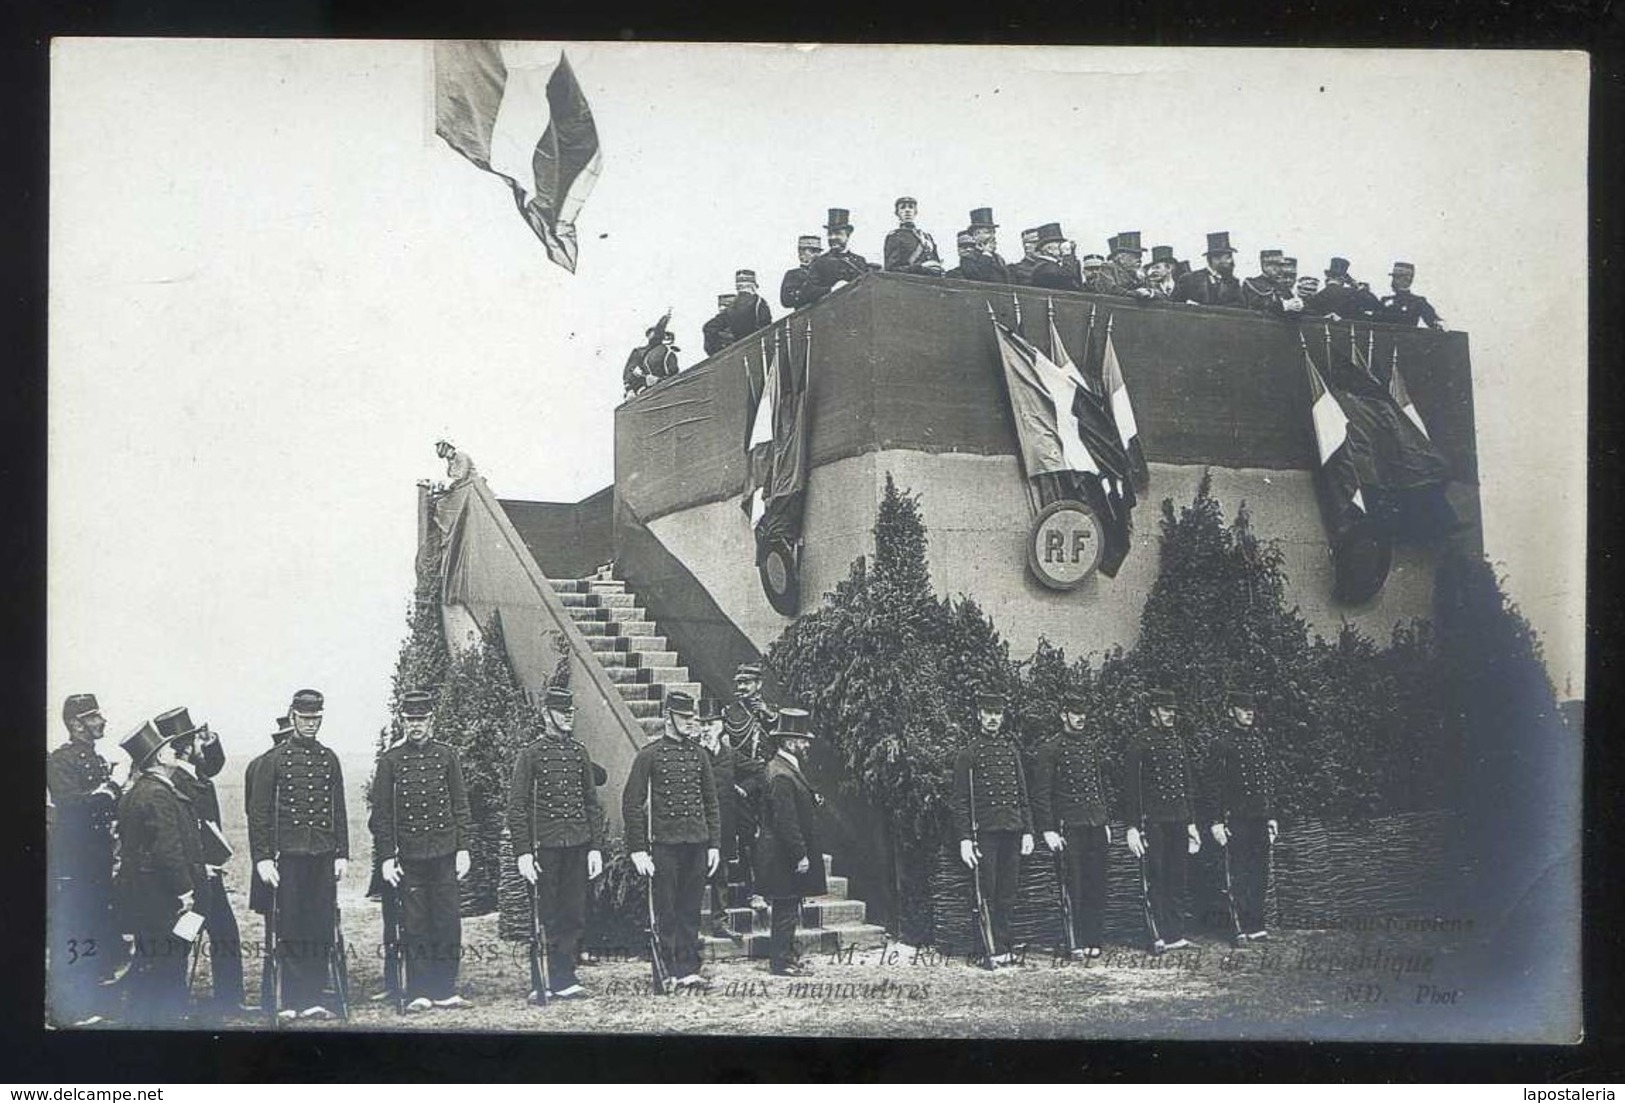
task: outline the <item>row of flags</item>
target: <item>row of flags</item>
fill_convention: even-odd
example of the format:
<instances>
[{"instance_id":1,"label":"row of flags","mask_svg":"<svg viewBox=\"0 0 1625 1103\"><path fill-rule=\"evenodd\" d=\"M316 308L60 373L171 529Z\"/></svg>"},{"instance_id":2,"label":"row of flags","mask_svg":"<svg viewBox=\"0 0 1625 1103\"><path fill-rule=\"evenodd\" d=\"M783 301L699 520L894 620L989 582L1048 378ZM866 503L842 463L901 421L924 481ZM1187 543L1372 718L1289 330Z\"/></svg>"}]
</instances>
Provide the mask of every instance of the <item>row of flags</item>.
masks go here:
<instances>
[{"instance_id":1,"label":"row of flags","mask_svg":"<svg viewBox=\"0 0 1625 1103\"><path fill-rule=\"evenodd\" d=\"M996 335L1025 475L1049 499L1070 498L1086 503L1101 522L1104 538L1099 570L1109 578L1116 575L1131 547L1133 507L1149 487L1149 476L1131 400L1112 337L1112 318L1108 314L1099 374L1092 373L1074 363L1055 324L1053 302L1048 300L1048 354L1029 341L1022 330L1019 298L1013 296L1015 326L1000 322L990 301L986 306ZM1087 366L1097 314L1092 307L1081 355Z\"/></svg>"},{"instance_id":2,"label":"row of flags","mask_svg":"<svg viewBox=\"0 0 1625 1103\"><path fill-rule=\"evenodd\" d=\"M802 327L799 356L789 322L758 338L762 375L760 390L752 382L748 353L745 358L748 415L744 443L746 476L740 506L754 528L757 564L767 598L780 612L794 616L799 606L798 568L802 537L809 444L808 401L813 339L809 321Z\"/></svg>"}]
</instances>

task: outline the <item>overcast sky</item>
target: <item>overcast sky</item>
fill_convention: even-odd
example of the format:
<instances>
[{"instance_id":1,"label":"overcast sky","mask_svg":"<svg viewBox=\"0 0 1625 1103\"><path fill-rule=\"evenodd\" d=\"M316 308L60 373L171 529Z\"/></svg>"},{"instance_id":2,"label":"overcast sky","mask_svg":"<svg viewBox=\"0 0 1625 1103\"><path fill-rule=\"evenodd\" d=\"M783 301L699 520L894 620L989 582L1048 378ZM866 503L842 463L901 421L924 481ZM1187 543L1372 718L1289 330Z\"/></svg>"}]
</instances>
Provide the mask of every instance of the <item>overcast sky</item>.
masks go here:
<instances>
[{"instance_id":1,"label":"overcast sky","mask_svg":"<svg viewBox=\"0 0 1625 1103\"><path fill-rule=\"evenodd\" d=\"M1335 252L1380 289L1395 258L1418 265L1417 286L1471 342L1486 547L1542 636L1556 685L1583 692L1587 61L1577 53L716 46L596 43L567 46L601 133L603 176L581 215L578 274L555 267L515 211L507 188L435 139L427 44L345 42L56 41L53 52L48 700L94 690L109 719L110 746L149 715L181 703L224 733L239 762L258 750L294 688L312 684L328 693L326 738L342 749L364 750L387 719L388 686L411 592L416 480L443 474L431 443L445 433L468 450L499 496L574 501L612 481L612 419L625 352L669 304L686 364L702 358L699 329L738 267L755 267L773 298L798 234L818 232L831 205L853 211L855 249L878 260L896 195L912 194L946 254L970 207L993 206L1011 260L1020 227L1057 219L1085 252L1126 228L1198 261L1207 230L1230 230L1245 275L1262 247L1281 246L1316 273ZM52 744L63 736L55 704L45 726Z\"/></svg>"}]
</instances>

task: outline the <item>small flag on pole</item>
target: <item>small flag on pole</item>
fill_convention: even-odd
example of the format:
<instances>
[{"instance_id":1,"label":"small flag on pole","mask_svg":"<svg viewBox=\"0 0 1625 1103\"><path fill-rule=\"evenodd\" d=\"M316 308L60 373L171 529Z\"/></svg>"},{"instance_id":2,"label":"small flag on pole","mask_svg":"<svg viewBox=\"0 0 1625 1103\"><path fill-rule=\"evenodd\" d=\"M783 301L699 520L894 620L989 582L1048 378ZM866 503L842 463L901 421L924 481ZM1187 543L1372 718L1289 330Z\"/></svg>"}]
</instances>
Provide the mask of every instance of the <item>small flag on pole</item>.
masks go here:
<instances>
[{"instance_id":1,"label":"small flag on pole","mask_svg":"<svg viewBox=\"0 0 1625 1103\"><path fill-rule=\"evenodd\" d=\"M1394 350L1389 385L1390 394L1401 411L1417 428L1426 437L1431 438L1426 426L1409 393L1398 367L1398 350L1397 345Z\"/></svg>"},{"instance_id":2,"label":"small flag on pole","mask_svg":"<svg viewBox=\"0 0 1625 1103\"><path fill-rule=\"evenodd\" d=\"M1324 470L1340 451L1345 451L1348 439L1349 419L1343 408L1327 386L1305 345L1304 353L1309 382L1312 418L1320 465ZM1348 500L1362 512L1367 509L1356 477L1347 494Z\"/></svg>"},{"instance_id":3,"label":"small flag on pole","mask_svg":"<svg viewBox=\"0 0 1625 1103\"><path fill-rule=\"evenodd\" d=\"M473 164L504 179L511 187L519 212L544 245L550 260L574 273L579 249L574 224L601 171L601 149L591 109L563 51L555 63L536 65L511 63L497 43L491 41L444 41L435 43L436 133Z\"/></svg>"},{"instance_id":4,"label":"small flag on pole","mask_svg":"<svg viewBox=\"0 0 1625 1103\"><path fill-rule=\"evenodd\" d=\"M1137 422L1113 341L1111 318L1108 317L1107 329L1102 368L1103 385L1108 397L1111 414L1127 459L1131 481L1138 494L1145 494L1149 488L1149 471L1138 437Z\"/></svg>"}]
</instances>

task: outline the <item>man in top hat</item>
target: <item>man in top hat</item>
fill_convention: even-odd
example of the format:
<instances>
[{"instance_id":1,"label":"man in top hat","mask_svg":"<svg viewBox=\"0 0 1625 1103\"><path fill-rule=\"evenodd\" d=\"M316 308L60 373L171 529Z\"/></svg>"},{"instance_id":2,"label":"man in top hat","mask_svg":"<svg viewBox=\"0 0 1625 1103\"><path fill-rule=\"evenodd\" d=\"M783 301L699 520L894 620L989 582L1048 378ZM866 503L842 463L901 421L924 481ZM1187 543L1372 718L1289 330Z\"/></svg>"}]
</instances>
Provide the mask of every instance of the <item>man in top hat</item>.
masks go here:
<instances>
[{"instance_id":1,"label":"man in top hat","mask_svg":"<svg viewBox=\"0 0 1625 1103\"><path fill-rule=\"evenodd\" d=\"M978 251L974 235L969 230L962 230L956 234L956 247L959 264L944 273L945 278L958 279L966 279L963 273L963 267L965 259Z\"/></svg>"},{"instance_id":2,"label":"man in top hat","mask_svg":"<svg viewBox=\"0 0 1625 1103\"><path fill-rule=\"evenodd\" d=\"M1019 878L1021 858L1033 850L1033 816L1020 751L1006 727L1006 699L1001 693L977 692L975 699L978 725L974 739L955 756L951 808L962 861L978 880L991 911L993 946L988 948L993 966L1013 963L1009 923Z\"/></svg>"},{"instance_id":3,"label":"man in top hat","mask_svg":"<svg viewBox=\"0 0 1625 1103\"><path fill-rule=\"evenodd\" d=\"M245 795L253 791L256 774L272 751L293 735L294 730L291 717L285 714L273 721L272 748L251 759L245 767L243 791ZM266 940L269 941L272 910L272 892L269 885L257 876L250 875L249 908L264 918ZM260 996L260 1008L268 1013L272 1011L273 996L270 963L267 959L262 961ZM248 822L250 854L256 852L255 825L250 817Z\"/></svg>"},{"instance_id":4,"label":"man in top hat","mask_svg":"<svg viewBox=\"0 0 1625 1103\"><path fill-rule=\"evenodd\" d=\"M1251 693L1230 692L1226 702L1229 723L1210 743L1206 793L1211 836L1224 851L1228 889L1234 909L1236 943L1266 939L1265 904L1270 866L1269 855L1279 831L1274 802L1274 758L1266 736L1255 726L1256 700Z\"/></svg>"},{"instance_id":5,"label":"man in top hat","mask_svg":"<svg viewBox=\"0 0 1625 1103\"><path fill-rule=\"evenodd\" d=\"M65 700L62 715L69 739L50 753L46 766L47 794L57 813L47 842L52 891L50 911L50 1006L53 1022L81 1025L100 1020L108 1009L100 987L113 979L124 947L113 914L114 819L121 792L109 764L94 747L105 734L105 721L94 694L73 694Z\"/></svg>"},{"instance_id":6,"label":"man in top hat","mask_svg":"<svg viewBox=\"0 0 1625 1103\"><path fill-rule=\"evenodd\" d=\"M802 764L814 738L807 710L786 708L780 709L773 735L777 750L767 765L759 855L759 888L771 903L770 971L775 975L798 976L811 971L799 958L795 937L804 897L825 894L827 886L822 837L817 810L822 801L805 776Z\"/></svg>"},{"instance_id":7,"label":"man in top hat","mask_svg":"<svg viewBox=\"0 0 1625 1103\"><path fill-rule=\"evenodd\" d=\"M786 271L781 282L781 305L790 310L799 309L817 299L807 299L808 276L811 263L822 251L822 244L818 235L801 235L798 239L797 251L799 266Z\"/></svg>"},{"instance_id":8,"label":"man in top hat","mask_svg":"<svg viewBox=\"0 0 1625 1103\"><path fill-rule=\"evenodd\" d=\"M1195 303L1200 305L1240 307L1244 305L1240 284L1234 273L1234 250L1230 243L1228 231L1207 233L1206 265L1203 270L1190 272L1176 282L1173 301Z\"/></svg>"},{"instance_id":9,"label":"man in top hat","mask_svg":"<svg viewBox=\"0 0 1625 1103\"><path fill-rule=\"evenodd\" d=\"M1079 957L1100 957L1102 947L1108 847L1111 841L1106 794L1106 749L1101 731L1089 727L1087 703L1080 693L1065 693L1060 707L1061 733L1039 750L1031 796L1034 823L1050 850L1061 858L1072 903L1073 936Z\"/></svg>"},{"instance_id":10,"label":"man in top hat","mask_svg":"<svg viewBox=\"0 0 1625 1103\"><path fill-rule=\"evenodd\" d=\"M402 694L401 711L404 740L379 758L371 791L375 853L382 856L381 877L399 895L402 945L405 954L407 1011L469 1007L456 988L461 947L460 892L458 884L471 870L472 815L458 754L449 744L433 739L433 694L417 688Z\"/></svg>"},{"instance_id":11,"label":"man in top hat","mask_svg":"<svg viewBox=\"0 0 1625 1103\"><path fill-rule=\"evenodd\" d=\"M1043 225L1034 231L1037 238L1034 254L1024 282L1036 287L1060 290L1078 291L1083 289L1082 273L1075 256L1072 243L1066 239L1059 224L1051 222Z\"/></svg>"},{"instance_id":12,"label":"man in top hat","mask_svg":"<svg viewBox=\"0 0 1625 1103\"><path fill-rule=\"evenodd\" d=\"M450 489L466 481L476 473L473 462L469 456L456 448L451 442L442 439L436 442L436 453L446 464L446 475Z\"/></svg>"},{"instance_id":13,"label":"man in top hat","mask_svg":"<svg viewBox=\"0 0 1625 1103\"><path fill-rule=\"evenodd\" d=\"M707 357L715 354L737 339L728 326L727 312L737 298L736 293L724 293L717 296L718 313L702 325L702 331L704 350Z\"/></svg>"},{"instance_id":14,"label":"man in top hat","mask_svg":"<svg viewBox=\"0 0 1625 1103\"><path fill-rule=\"evenodd\" d=\"M848 245L854 229L846 209L830 208L825 228L828 250L814 257L808 268L807 284L802 295L804 305L817 301L841 284L854 281L867 274L870 268L865 258L849 249Z\"/></svg>"},{"instance_id":15,"label":"man in top hat","mask_svg":"<svg viewBox=\"0 0 1625 1103\"><path fill-rule=\"evenodd\" d=\"M1316 314L1323 315L1332 321L1372 319L1381 308L1380 302L1365 283L1359 282L1351 276L1349 259L1335 256L1330 259L1328 268L1324 270L1324 285L1306 305L1306 309Z\"/></svg>"},{"instance_id":16,"label":"man in top hat","mask_svg":"<svg viewBox=\"0 0 1625 1103\"><path fill-rule=\"evenodd\" d=\"M655 325L646 329L646 343L632 350L623 369L623 384L628 396L635 395L661 380L678 374L680 367L676 353L681 350L675 344L674 334L668 329L672 311L668 308Z\"/></svg>"},{"instance_id":17,"label":"man in top hat","mask_svg":"<svg viewBox=\"0 0 1625 1103\"><path fill-rule=\"evenodd\" d=\"M1183 741L1176 727L1176 700L1171 690L1152 690L1148 700L1149 727L1131 737L1126 750L1123 779L1129 850L1140 860L1147 889L1147 916L1153 954L1190 946L1184 936L1188 921L1186 878L1187 857L1201 848L1192 805L1195 794L1193 774Z\"/></svg>"},{"instance_id":18,"label":"man in top hat","mask_svg":"<svg viewBox=\"0 0 1625 1103\"><path fill-rule=\"evenodd\" d=\"M961 257L960 279L1008 285L1011 281L1006 261L998 254L996 232L998 225L994 220L991 208L978 208L970 211L970 222L965 231L971 235L976 247L975 251Z\"/></svg>"},{"instance_id":19,"label":"man in top hat","mask_svg":"<svg viewBox=\"0 0 1625 1103\"><path fill-rule=\"evenodd\" d=\"M155 1025L170 1024L185 1016L190 940L177 933L177 924L184 920L192 922L191 938L196 937L198 899L206 876L196 815L188 799L173 782L180 758L175 744L181 733L163 736L150 720L121 742L136 774L119 805L120 862L117 891L125 928L135 936L134 956L126 984L126 1018Z\"/></svg>"},{"instance_id":20,"label":"man in top hat","mask_svg":"<svg viewBox=\"0 0 1625 1103\"><path fill-rule=\"evenodd\" d=\"M225 754L218 738L207 725L194 725L185 707L168 710L153 720L161 737L173 738L178 760L170 780L187 799L195 816L206 876L198 886L196 909L204 918L203 931L208 937L213 1009L218 1013L235 1013L243 1010L243 964L239 927L224 883L225 867L233 852L224 835L219 799L212 779L224 768Z\"/></svg>"},{"instance_id":21,"label":"man in top hat","mask_svg":"<svg viewBox=\"0 0 1625 1103\"><path fill-rule=\"evenodd\" d=\"M1261 273L1242 281L1243 304L1252 310L1279 317L1301 314L1303 303L1292 295L1290 282L1285 275L1284 254L1280 249L1267 249L1260 252Z\"/></svg>"},{"instance_id":22,"label":"man in top hat","mask_svg":"<svg viewBox=\"0 0 1625 1103\"><path fill-rule=\"evenodd\" d=\"M1419 323L1435 330L1446 330L1444 320L1426 298L1411 291L1416 271L1414 264L1397 260L1391 268L1391 294L1382 297L1376 320L1413 328Z\"/></svg>"},{"instance_id":23,"label":"man in top hat","mask_svg":"<svg viewBox=\"0 0 1625 1103\"><path fill-rule=\"evenodd\" d=\"M1095 273L1088 289L1096 293L1131 298L1148 299L1152 296L1141 271L1141 259L1145 252L1141 244L1141 234L1137 231L1124 231L1108 240L1108 259Z\"/></svg>"},{"instance_id":24,"label":"man in top hat","mask_svg":"<svg viewBox=\"0 0 1625 1103\"><path fill-rule=\"evenodd\" d=\"M507 807L508 827L519 873L535 890L540 919L548 937L548 978L553 987L552 995L564 1000L588 996L576 975L578 952L585 928L589 882L602 874L606 829L605 814L597 793L596 768L583 744L573 736L575 712L571 690L550 686L543 699L543 733L519 751L511 775ZM531 1002L539 1002L544 994L531 992Z\"/></svg>"},{"instance_id":25,"label":"man in top hat","mask_svg":"<svg viewBox=\"0 0 1625 1103\"><path fill-rule=\"evenodd\" d=\"M1037 263L1039 244L1039 231L1036 227L1022 230L1020 236L1023 253L1022 258L1006 267L1012 285L1031 285L1032 270Z\"/></svg>"},{"instance_id":26,"label":"man in top hat","mask_svg":"<svg viewBox=\"0 0 1625 1103\"><path fill-rule=\"evenodd\" d=\"M1159 301L1170 301L1173 297L1175 285L1174 270L1177 262L1174 256L1172 247L1167 245L1153 246L1150 260L1145 271L1146 285L1150 290L1152 299Z\"/></svg>"},{"instance_id":27,"label":"man in top hat","mask_svg":"<svg viewBox=\"0 0 1625 1103\"><path fill-rule=\"evenodd\" d=\"M273 892L283 1005L277 1009L280 1017L332 1018L332 1013L323 1003L334 939L337 883L345 871L349 854L348 824L342 773L337 754L316 739L323 722L324 697L315 689L299 690L289 706L295 734L268 752L255 772L247 803L252 856L256 874Z\"/></svg>"},{"instance_id":28,"label":"man in top hat","mask_svg":"<svg viewBox=\"0 0 1625 1103\"><path fill-rule=\"evenodd\" d=\"M728 869L730 861L739 861L739 806L745 791L737 784L737 754L723 737L724 723L722 711L714 699L707 696L701 700L697 719L699 743L710 759L718 800L721 861L709 884L711 896L711 936L732 939L736 937L727 925L728 889Z\"/></svg>"},{"instance_id":29,"label":"man in top hat","mask_svg":"<svg viewBox=\"0 0 1625 1103\"><path fill-rule=\"evenodd\" d=\"M739 799L736 806L737 857L742 881L754 885L754 859L759 820L759 805L765 789L765 767L774 752L769 735L775 723L776 711L767 704L762 695L762 669L759 663L747 662L738 665L734 677L734 698L723 710L724 735L734 754L735 785ZM765 906L765 899L755 893L751 906Z\"/></svg>"},{"instance_id":30,"label":"man in top hat","mask_svg":"<svg viewBox=\"0 0 1625 1103\"><path fill-rule=\"evenodd\" d=\"M707 988L710 982L700 974L699 927L705 884L720 865L720 824L715 781L709 758L697 742L695 701L686 691L671 691L666 694L663 734L642 748L634 759L622 797L625 836L634 866L641 875L651 878L654 906L660 928L662 954L679 988Z\"/></svg>"},{"instance_id":31,"label":"man in top hat","mask_svg":"<svg viewBox=\"0 0 1625 1103\"><path fill-rule=\"evenodd\" d=\"M935 242L931 235L916 225L918 203L914 198L905 196L897 199L894 204L894 211L899 223L898 228L888 233L884 243L884 269L889 272L899 272L928 276L943 276L944 270Z\"/></svg>"}]
</instances>

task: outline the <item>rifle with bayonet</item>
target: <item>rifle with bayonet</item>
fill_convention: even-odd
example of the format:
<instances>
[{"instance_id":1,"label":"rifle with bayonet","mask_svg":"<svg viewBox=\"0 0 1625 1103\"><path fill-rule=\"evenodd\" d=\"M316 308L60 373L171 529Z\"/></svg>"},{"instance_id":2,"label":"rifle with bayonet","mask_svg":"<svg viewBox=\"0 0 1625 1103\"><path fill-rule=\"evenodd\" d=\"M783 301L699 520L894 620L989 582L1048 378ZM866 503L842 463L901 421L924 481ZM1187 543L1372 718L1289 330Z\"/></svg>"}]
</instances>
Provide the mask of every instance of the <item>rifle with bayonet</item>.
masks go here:
<instances>
[{"instance_id":1,"label":"rifle with bayonet","mask_svg":"<svg viewBox=\"0 0 1625 1103\"><path fill-rule=\"evenodd\" d=\"M529 956L531 995L528 1002L544 1007L548 1006L551 998L551 982L546 929L540 918L540 884L541 870L539 864L535 864L538 851L535 835L536 782L533 777L531 789L530 817L531 831L531 855L537 879L531 886L531 934Z\"/></svg>"},{"instance_id":2,"label":"rifle with bayonet","mask_svg":"<svg viewBox=\"0 0 1625 1103\"><path fill-rule=\"evenodd\" d=\"M654 900L653 877L652 872L647 881L647 903L649 926L649 941L654 991L659 994L667 994L675 989L675 980L670 974L662 956L661 937ZM652 779L646 786L646 813L647 836L646 843L650 848L651 859L653 854L652 805Z\"/></svg>"},{"instance_id":3,"label":"rifle with bayonet","mask_svg":"<svg viewBox=\"0 0 1625 1103\"><path fill-rule=\"evenodd\" d=\"M1068 880L1066 862L1061 851L1052 852L1055 863L1064 929L1065 944L1069 957L1077 952L1078 948L1076 941L1073 906ZM1058 822L1058 832L1063 840L1065 839L1065 820Z\"/></svg>"},{"instance_id":4,"label":"rifle with bayonet","mask_svg":"<svg viewBox=\"0 0 1625 1103\"><path fill-rule=\"evenodd\" d=\"M974 783L974 759L968 769L969 805L972 854L976 861L971 870L974 900L978 933L984 949L984 965L989 971L997 968L995 957L997 953L989 908L980 881L981 853L980 849Z\"/></svg>"}]
</instances>

